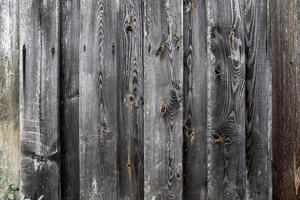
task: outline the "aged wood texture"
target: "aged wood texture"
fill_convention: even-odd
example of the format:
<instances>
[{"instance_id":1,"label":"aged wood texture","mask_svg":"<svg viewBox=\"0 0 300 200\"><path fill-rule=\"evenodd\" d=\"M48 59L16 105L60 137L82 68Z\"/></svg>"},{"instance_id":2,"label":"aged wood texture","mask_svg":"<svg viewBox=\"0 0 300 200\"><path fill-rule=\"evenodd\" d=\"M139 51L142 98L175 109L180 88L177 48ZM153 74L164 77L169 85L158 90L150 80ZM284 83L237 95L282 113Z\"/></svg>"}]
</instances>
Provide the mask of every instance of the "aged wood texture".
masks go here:
<instances>
[{"instance_id":1,"label":"aged wood texture","mask_svg":"<svg viewBox=\"0 0 300 200\"><path fill-rule=\"evenodd\" d=\"M0 194L11 184L19 185L19 170L20 166L19 161L20 157L19 148L19 69L19 30L18 11L19 5L17 0L11 0L7 1L0 1Z\"/></svg>"},{"instance_id":2,"label":"aged wood texture","mask_svg":"<svg viewBox=\"0 0 300 200\"><path fill-rule=\"evenodd\" d=\"M144 150L143 147L143 118L144 120L143 111L143 82L144 78L143 65L143 19L142 0L122 0L120 3L120 9L118 22L119 26L118 33L118 78L119 82L118 83L119 121L118 154L119 191L119 199L130 200L135 200L144 199L143 196L144 192L143 187L144 182L143 165Z\"/></svg>"},{"instance_id":3,"label":"aged wood texture","mask_svg":"<svg viewBox=\"0 0 300 200\"><path fill-rule=\"evenodd\" d=\"M270 119L269 114L269 110L271 106L269 103L270 85L270 73L267 52L267 1L251 0L245 0L245 18L244 22L245 38L246 75L246 157L247 179L247 199L266 200L271 198L270 185L269 181L271 176L271 171L269 163L270 150L269 147L269 125Z\"/></svg>"},{"instance_id":4,"label":"aged wood texture","mask_svg":"<svg viewBox=\"0 0 300 200\"><path fill-rule=\"evenodd\" d=\"M190 200L207 199L207 169L206 165L207 161L207 93L207 69L208 65L207 60L207 41L206 34L207 28L205 0L195 1L185 0L183 6L184 17L183 19L184 41L183 39L184 49L184 87L183 85L184 99L183 127L184 135L183 160L183 175L184 179L183 186L183 199Z\"/></svg>"},{"instance_id":5,"label":"aged wood texture","mask_svg":"<svg viewBox=\"0 0 300 200\"><path fill-rule=\"evenodd\" d=\"M244 0L217 1L215 0L207 2L208 24L208 45L209 59L210 63L208 77L209 82L208 93L208 123L209 127L208 146L208 199L245 199L246 172L245 167L245 60L244 29Z\"/></svg>"},{"instance_id":6,"label":"aged wood texture","mask_svg":"<svg viewBox=\"0 0 300 200\"><path fill-rule=\"evenodd\" d=\"M21 51L20 67L22 76L21 83L21 123L21 191L25 196L36 199L42 196L46 199L60 199L60 166L59 162L60 154L58 125L59 119L58 109L59 105L59 43L59 1L55 0L42 1L34 0L25 0L20 2L20 53Z\"/></svg>"},{"instance_id":7,"label":"aged wood texture","mask_svg":"<svg viewBox=\"0 0 300 200\"><path fill-rule=\"evenodd\" d=\"M80 39L80 48L79 52L80 56L79 79L79 124L80 156L80 199L117 199L118 192L117 153L118 122L117 83L117 61L116 50L118 6L119 4L118 0L107 1L101 0L97 1L89 0L81 0L80 11L81 18Z\"/></svg>"},{"instance_id":8,"label":"aged wood texture","mask_svg":"<svg viewBox=\"0 0 300 200\"><path fill-rule=\"evenodd\" d=\"M183 17L183 10L182 1L178 0L165 0L159 1L145 0L144 3L144 66L144 93L145 97L144 108L144 119L146 123L144 125L144 159L145 163L144 172L145 173L144 182L145 199L182 199L182 182L183 184L182 153L183 136L182 127L183 122L182 105L183 95L182 91L183 77L183 27L182 23Z\"/></svg>"},{"instance_id":9,"label":"aged wood texture","mask_svg":"<svg viewBox=\"0 0 300 200\"><path fill-rule=\"evenodd\" d=\"M60 47L61 50L60 59L60 120L61 150L61 179L62 199L69 200L75 200L79 199L79 42L80 20L80 0L63 0L61 3Z\"/></svg>"},{"instance_id":10,"label":"aged wood texture","mask_svg":"<svg viewBox=\"0 0 300 200\"><path fill-rule=\"evenodd\" d=\"M300 73L299 69L300 63L300 42L299 38L300 34L300 0L279 0L277 1L270 1L270 31L270 61L272 69L272 95L273 103L272 107L273 112L272 116L273 132L272 144L273 148L273 199L286 199L293 200L300 199L300 132L299 128L300 98L300 92L299 88L300 82Z\"/></svg>"}]
</instances>

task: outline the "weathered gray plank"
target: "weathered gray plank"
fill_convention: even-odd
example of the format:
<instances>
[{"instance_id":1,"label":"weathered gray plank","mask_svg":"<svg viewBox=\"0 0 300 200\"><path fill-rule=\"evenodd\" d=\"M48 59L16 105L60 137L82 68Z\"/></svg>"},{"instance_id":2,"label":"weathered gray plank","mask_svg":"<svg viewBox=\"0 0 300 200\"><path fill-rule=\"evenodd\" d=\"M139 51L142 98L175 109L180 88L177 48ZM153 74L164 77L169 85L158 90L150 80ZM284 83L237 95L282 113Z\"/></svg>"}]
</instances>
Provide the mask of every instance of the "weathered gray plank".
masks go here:
<instances>
[{"instance_id":1,"label":"weathered gray plank","mask_svg":"<svg viewBox=\"0 0 300 200\"><path fill-rule=\"evenodd\" d=\"M135 200L143 199L144 189L143 159L144 155L143 140L143 121L144 117L143 112L143 79L144 75L143 70L143 31L142 0L124 0L120 2L120 9L118 23L118 40L119 46L117 47L118 51L118 81L118 90L119 96L118 101L120 106L119 115L118 159L119 187L119 199Z\"/></svg>"},{"instance_id":2,"label":"weathered gray plank","mask_svg":"<svg viewBox=\"0 0 300 200\"><path fill-rule=\"evenodd\" d=\"M272 143L273 149L273 199L284 199L295 200L300 198L300 131L299 127L300 121L299 115L300 111L300 92L299 88L300 82L300 42L299 38L300 34L300 0L295 0L291 1L279 0L277 1L270 1L269 5L270 11L269 19L270 27L268 31L270 34L269 42L270 56L270 62L272 70L272 97L273 103L272 107L273 133Z\"/></svg>"},{"instance_id":3,"label":"weathered gray plank","mask_svg":"<svg viewBox=\"0 0 300 200\"><path fill-rule=\"evenodd\" d=\"M183 47L182 43L183 37L183 27L182 23L183 17L183 12L182 1L178 0L163 0L159 1L145 0L144 3L145 8L144 19L144 94L145 98L144 107L144 153L145 169L144 167L145 178L144 183L145 199L182 199L182 148L183 138L182 125L183 121L181 101L183 97L182 93L183 75Z\"/></svg>"},{"instance_id":4,"label":"weathered gray plank","mask_svg":"<svg viewBox=\"0 0 300 200\"><path fill-rule=\"evenodd\" d=\"M208 47L210 63L208 77L209 82L208 95L208 119L209 131L208 158L208 199L245 199L246 174L245 165L245 80L244 25L244 1L234 0L226 1L228 0L214 0L207 2L208 21L209 25L208 39L209 43Z\"/></svg>"},{"instance_id":5,"label":"weathered gray plank","mask_svg":"<svg viewBox=\"0 0 300 200\"><path fill-rule=\"evenodd\" d=\"M61 179L62 199L69 200L75 200L79 199L79 42L80 20L80 0L63 0L61 3L61 19L60 34L61 47L60 78L60 99L61 103L60 108L60 115L61 153Z\"/></svg>"},{"instance_id":6,"label":"weathered gray plank","mask_svg":"<svg viewBox=\"0 0 300 200\"><path fill-rule=\"evenodd\" d=\"M19 23L18 19L19 13L19 4L17 0L11 0L7 1L0 1L0 194L11 184L19 185L19 172L20 168L19 159L20 154L19 151L19 77Z\"/></svg>"},{"instance_id":7,"label":"weathered gray plank","mask_svg":"<svg viewBox=\"0 0 300 200\"><path fill-rule=\"evenodd\" d=\"M118 124L117 83L117 77L116 44L117 30L118 0L106 1L81 0L80 10L81 16L80 44L79 91L79 124L80 156L80 199L117 199L117 179L117 142Z\"/></svg>"},{"instance_id":8,"label":"weathered gray plank","mask_svg":"<svg viewBox=\"0 0 300 200\"><path fill-rule=\"evenodd\" d=\"M208 65L207 60L207 50L206 39L207 26L205 0L194 1L190 0L184 0L184 16L183 20L184 40L184 92L184 120L183 125L184 135L183 170L184 172L183 199L189 200L200 199L207 200L207 170L206 166L207 162L207 82L207 69Z\"/></svg>"},{"instance_id":9,"label":"weathered gray plank","mask_svg":"<svg viewBox=\"0 0 300 200\"><path fill-rule=\"evenodd\" d=\"M42 1L34 0L28 0L24 1L20 1L20 49L22 56L20 66L22 74L21 91L21 126L21 192L31 198L36 199L43 195L45 199L60 200L60 171L59 159L60 155L58 125L59 117L58 113L59 99L58 89L59 79L59 1L55 0Z\"/></svg>"},{"instance_id":10,"label":"weathered gray plank","mask_svg":"<svg viewBox=\"0 0 300 200\"><path fill-rule=\"evenodd\" d=\"M271 186L269 182L271 171L269 164L269 135L268 137L269 129L269 110L271 107L269 97L270 80L269 82L270 73L267 52L267 1L251 0L245 0L245 19L244 23L245 31L245 47L246 69L246 150L247 183L247 199L251 199L262 200L271 199L271 195L270 190Z\"/></svg>"}]
</instances>

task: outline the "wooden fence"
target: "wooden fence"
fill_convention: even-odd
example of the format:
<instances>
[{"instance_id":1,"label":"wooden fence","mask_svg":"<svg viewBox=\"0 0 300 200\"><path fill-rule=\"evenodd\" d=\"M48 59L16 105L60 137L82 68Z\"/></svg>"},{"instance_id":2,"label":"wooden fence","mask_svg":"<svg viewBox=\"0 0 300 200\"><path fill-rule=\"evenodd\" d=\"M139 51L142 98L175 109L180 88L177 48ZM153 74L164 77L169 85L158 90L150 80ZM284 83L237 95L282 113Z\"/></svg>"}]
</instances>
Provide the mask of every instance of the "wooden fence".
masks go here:
<instances>
[{"instance_id":1,"label":"wooden fence","mask_svg":"<svg viewBox=\"0 0 300 200\"><path fill-rule=\"evenodd\" d=\"M153 200L244 199L267 200L271 199L290 200L300 199L300 8L300 0L65 0L0 0L0 199L17 199L24 198L50 200Z\"/></svg>"}]
</instances>

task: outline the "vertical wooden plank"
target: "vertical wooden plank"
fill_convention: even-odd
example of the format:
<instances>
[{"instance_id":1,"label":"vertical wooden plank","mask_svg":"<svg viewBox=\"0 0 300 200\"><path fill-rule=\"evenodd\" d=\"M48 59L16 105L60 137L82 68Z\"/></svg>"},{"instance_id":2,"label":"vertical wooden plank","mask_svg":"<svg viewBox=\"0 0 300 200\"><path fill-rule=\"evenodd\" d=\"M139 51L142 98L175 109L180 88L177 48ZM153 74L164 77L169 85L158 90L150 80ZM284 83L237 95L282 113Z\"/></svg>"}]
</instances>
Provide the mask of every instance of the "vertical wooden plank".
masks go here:
<instances>
[{"instance_id":1,"label":"vertical wooden plank","mask_svg":"<svg viewBox=\"0 0 300 200\"><path fill-rule=\"evenodd\" d=\"M61 112L60 116L61 152L61 180L62 198L66 200L75 200L79 199L79 42L80 20L80 0L63 0L61 3L61 16L60 37L61 45L60 88L60 106Z\"/></svg>"},{"instance_id":2,"label":"vertical wooden plank","mask_svg":"<svg viewBox=\"0 0 300 200\"><path fill-rule=\"evenodd\" d=\"M59 77L59 1L55 0L45 0L43 1L35 0L20 1L20 49L22 57L20 64L22 77L21 88L21 112L22 110L21 121L21 192L32 199L36 199L43 195L45 199L60 199L60 168L59 159L60 155L58 125L59 119L58 111L59 97L58 91Z\"/></svg>"},{"instance_id":3,"label":"vertical wooden plank","mask_svg":"<svg viewBox=\"0 0 300 200\"><path fill-rule=\"evenodd\" d=\"M81 0L80 10L81 20L80 39L79 96L79 129L80 151L80 199L84 200L89 199L117 199L117 180L117 148L118 118L117 91L117 78L116 45L117 27L118 5L118 0L108 1L101 0L97 1L89 0Z\"/></svg>"},{"instance_id":4,"label":"vertical wooden plank","mask_svg":"<svg viewBox=\"0 0 300 200\"><path fill-rule=\"evenodd\" d=\"M183 98L182 90L183 78L183 27L182 23L183 19L183 6L181 0L163 0L159 1L145 0L144 3L145 10L144 17L144 94L145 98L144 109L144 159L145 163L144 174L145 199L182 199L182 149L183 137L182 126L183 120L182 107L181 103Z\"/></svg>"},{"instance_id":5,"label":"vertical wooden plank","mask_svg":"<svg viewBox=\"0 0 300 200\"><path fill-rule=\"evenodd\" d=\"M270 188L269 181L271 174L271 168L269 168L269 150L268 152L269 139L268 135L270 118L268 114L271 106L269 103L269 90L270 80L269 82L270 73L267 52L267 1L247 0L245 2L245 47L246 69L246 141L246 156L247 178L247 199L253 199L260 200L270 199Z\"/></svg>"},{"instance_id":6,"label":"vertical wooden plank","mask_svg":"<svg viewBox=\"0 0 300 200\"><path fill-rule=\"evenodd\" d=\"M118 33L118 76L118 92L119 96L118 100L120 108L119 113L119 127L118 150L119 192L119 199L138 200L143 199L144 189L143 159L144 155L143 140L143 118L143 78L144 74L143 69L143 21L142 0L124 0L120 2L120 9L118 22L119 26Z\"/></svg>"},{"instance_id":7,"label":"vertical wooden plank","mask_svg":"<svg viewBox=\"0 0 300 200\"><path fill-rule=\"evenodd\" d=\"M270 61L272 69L272 86L273 112L272 116L273 120L273 137L272 139L273 145L273 199L286 199L295 200L300 198L300 131L299 127L300 121L299 115L300 111L300 93L299 89L300 81L300 42L299 38L300 32L300 0L280 0L276 1L270 1L270 44Z\"/></svg>"},{"instance_id":8,"label":"vertical wooden plank","mask_svg":"<svg viewBox=\"0 0 300 200\"><path fill-rule=\"evenodd\" d=\"M19 24L18 19L19 13L19 4L17 0L0 1L0 76L0 194L11 184L19 185L19 171L20 169L19 160L19 92L19 37Z\"/></svg>"},{"instance_id":9,"label":"vertical wooden plank","mask_svg":"<svg viewBox=\"0 0 300 200\"><path fill-rule=\"evenodd\" d=\"M207 162L207 85L207 69L208 65L207 60L207 48L206 41L207 26L205 0L194 1L188 0L184 0L184 16L183 20L184 40L183 39L184 50L184 120L183 124L184 136L183 168L184 174L184 186L183 184L184 194L183 199L189 200L200 199L207 200L207 170L206 166Z\"/></svg>"},{"instance_id":10,"label":"vertical wooden plank","mask_svg":"<svg viewBox=\"0 0 300 200\"><path fill-rule=\"evenodd\" d=\"M208 36L209 46L208 44L209 59L210 63L208 77L209 82L208 93L208 119L209 131L208 158L208 199L245 199L246 178L245 163L245 68L244 23L244 1L232 0L228 1L224 0L207 1L208 23L209 23Z\"/></svg>"}]
</instances>

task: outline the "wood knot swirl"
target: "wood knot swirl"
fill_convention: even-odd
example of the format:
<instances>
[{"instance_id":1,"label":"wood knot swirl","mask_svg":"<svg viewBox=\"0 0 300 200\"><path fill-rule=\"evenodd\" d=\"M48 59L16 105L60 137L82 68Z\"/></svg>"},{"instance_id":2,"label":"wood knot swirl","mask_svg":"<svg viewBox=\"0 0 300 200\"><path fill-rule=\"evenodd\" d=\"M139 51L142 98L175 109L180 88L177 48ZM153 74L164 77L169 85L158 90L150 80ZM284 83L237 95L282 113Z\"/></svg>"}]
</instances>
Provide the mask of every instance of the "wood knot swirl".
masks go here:
<instances>
[{"instance_id":1,"label":"wood knot swirl","mask_svg":"<svg viewBox=\"0 0 300 200\"><path fill-rule=\"evenodd\" d=\"M213 127L214 133L212 136L214 139L215 137L215 141L219 141L224 143L225 147L225 153L227 154L235 143L238 142L237 131L237 127L238 129L235 119L235 117L231 115L228 119L225 120L220 122Z\"/></svg>"},{"instance_id":2,"label":"wood knot swirl","mask_svg":"<svg viewBox=\"0 0 300 200\"><path fill-rule=\"evenodd\" d=\"M136 27L136 20L132 15L131 17L130 15L126 17L124 25L125 30L127 33L130 32L134 31Z\"/></svg>"},{"instance_id":3,"label":"wood knot swirl","mask_svg":"<svg viewBox=\"0 0 300 200\"><path fill-rule=\"evenodd\" d=\"M176 171L176 175L175 176L177 181L181 180L182 176L180 171L178 168Z\"/></svg>"},{"instance_id":4,"label":"wood knot swirl","mask_svg":"<svg viewBox=\"0 0 300 200\"><path fill-rule=\"evenodd\" d=\"M102 134L105 134L110 133L110 130L106 124L107 123L100 123L100 127L102 127L100 129Z\"/></svg>"},{"instance_id":5,"label":"wood knot swirl","mask_svg":"<svg viewBox=\"0 0 300 200\"><path fill-rule=\"evenodd\" d=\"M214 143L218 143L219 144L224 143L223 135L222 134L214 133L213 132L213 136L212 134L214 141Z\"/></svg>"},{"instance_id":6,"label":"wood knot swirl","mask_svg":"<svg viewBox=\"0 0 300 200\"><path fill-rule=\"evenodd\" d=\"M167 104L166 100L162 100L164 101L161 101L160 106L160 115L164 117L166 116L168 108L168 104Z\"/></svg>"},{"instance_id":7,"label":"wood knot swirl","mask_svg":"<svg viewBox=\"0 0 300 200\"><path fill-rule=\"evenodd\" d=\"M131 104L135 104L135 95L131 94L130 95L129 93L128 98Z\"/></svg>"}]
</instances>

